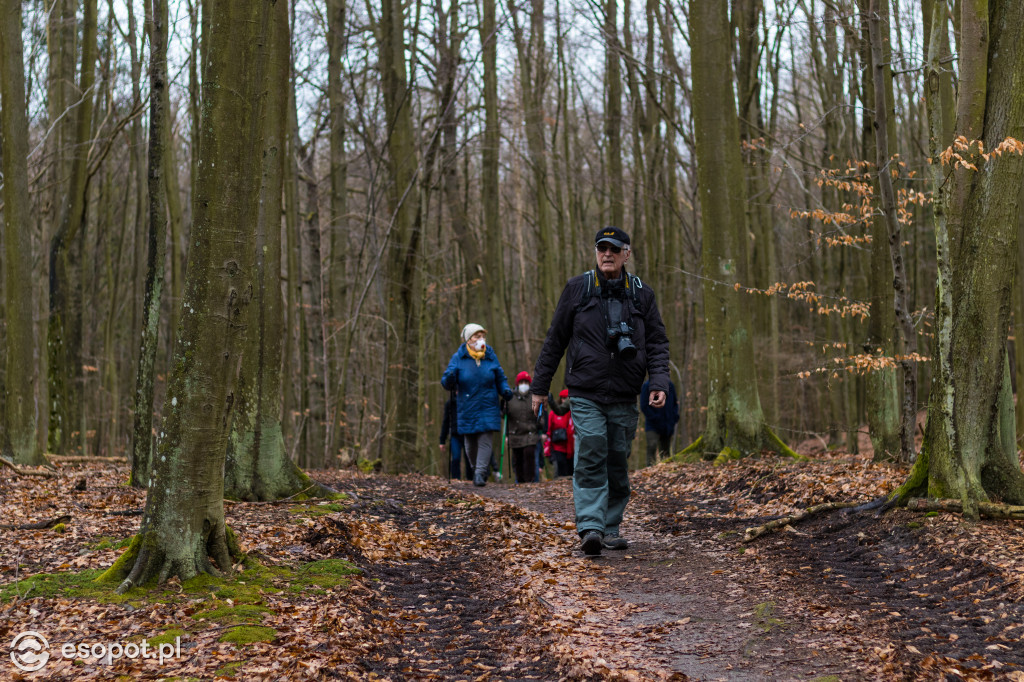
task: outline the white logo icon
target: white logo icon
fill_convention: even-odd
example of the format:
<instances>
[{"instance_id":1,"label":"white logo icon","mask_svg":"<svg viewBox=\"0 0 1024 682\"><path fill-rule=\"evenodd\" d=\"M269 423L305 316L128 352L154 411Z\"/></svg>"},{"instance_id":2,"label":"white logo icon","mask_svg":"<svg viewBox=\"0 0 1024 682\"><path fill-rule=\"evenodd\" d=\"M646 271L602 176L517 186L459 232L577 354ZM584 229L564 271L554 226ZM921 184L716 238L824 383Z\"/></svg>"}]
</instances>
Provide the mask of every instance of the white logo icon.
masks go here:
<instances>
[{"instance_id":1,"label":"white logo icon","mask_svg":"<svg viewBox=\"0 0 1024 682\"><path fill-rule=\"evenodd\" d=\"M24 672L31 672L39 670L45 666L51 656L47 650L49 645L45 637L36 631L24 631L16 636L12 643L10 657L15 666Z\"/></svg>"}]
</instances>

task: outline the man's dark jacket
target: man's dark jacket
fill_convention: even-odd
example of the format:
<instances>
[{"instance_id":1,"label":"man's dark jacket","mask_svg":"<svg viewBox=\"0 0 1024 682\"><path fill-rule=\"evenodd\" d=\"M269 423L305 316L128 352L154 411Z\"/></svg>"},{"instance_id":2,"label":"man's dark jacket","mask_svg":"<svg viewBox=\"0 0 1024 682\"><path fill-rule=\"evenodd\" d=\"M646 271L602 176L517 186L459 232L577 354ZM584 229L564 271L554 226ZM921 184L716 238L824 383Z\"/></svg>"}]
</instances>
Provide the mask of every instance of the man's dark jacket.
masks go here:
<instances>
[{"instance_id":1,"label":"man's dark jacket","mask_svg":"<svg viewBox=\"0 0 1024 682\"><path fill-rule=\"evenodd\" d=\"M566 356L565 382L571 397L585 398L601 403L635 402L648 373L651 390L667 391L669 384L669 351L667 334L656 303L654 292L636 278L622 278L617 286L611 286L599 270L595 270L597 277L588 300L581 306L589 276L585 273L569 280L562 293L535 368L531 394L548 395L551 381L564 352ZM626 320L634 329L632 340L637 349L636 356L628 362L613 352L608 344L606 307L608 295L620 298L628 312ZM636 283L635 298L623 288L626 281L631 285Z\"/></svg>"}]
</instances>

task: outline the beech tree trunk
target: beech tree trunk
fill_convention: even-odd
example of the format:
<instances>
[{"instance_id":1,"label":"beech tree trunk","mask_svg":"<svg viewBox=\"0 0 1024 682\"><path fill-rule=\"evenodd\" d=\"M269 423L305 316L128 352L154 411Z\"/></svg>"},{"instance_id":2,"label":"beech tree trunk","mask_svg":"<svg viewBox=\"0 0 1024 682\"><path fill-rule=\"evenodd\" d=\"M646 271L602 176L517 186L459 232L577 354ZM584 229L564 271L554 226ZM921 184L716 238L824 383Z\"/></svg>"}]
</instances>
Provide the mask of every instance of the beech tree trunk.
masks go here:
<instances>
[{"instance_id":1,"label":"beech tree trunk","mask_svg":"<svg viewBox=\"0 0 1024 682\"><path fill-rule=\"evenodd\" d=\"M1015 452L1008 452L1002 420L1006 422L1006 346L1018 236L1019 189L1024 178L1024 162L1018 154L993 155L987 161L971 155L979 170L960 167L952 171L951 190L946 194L948 168L939 163L938 154L958 136L983 142L988 153L1009 137L1024 139L1024 6L1014 0L993 0L988 3L962 3L960 21L963 34L955 131L945 132L941 108L943 80L938 48L946 17L934 11L927 72L932 178L936 199L936 235L939 272L936 318L937 347L925 445L907 481L893 495L899 501L915 495L960 500L966 516L977 518L982 502L1024 503L1024 478Z\"/></svg>"},{"instance_id":2,"label":"beech tree trunk","mask_svg":"<svg viewBox=\"0 0 1024 682\"><path fill-rule=\"evenodd\" d=\"M890 358L896 355L896 333L895 298L892 285L892 270L887 223L883 215L877 213L871 223L870 268L870 316L868 320L868 335L866 352ZM895 369L884 368L871 371L867 376L867 414L874 461L900 460L902 449L898 390ZM863 135L863 159L871 159L880 154L887 160L890 155L887 147L884 152L879 150L874 127L883 121L886 126L886 138L895 138L895 118L887 116L893 101L891 88L882 88L886 94L885 102L876 102L875 78L877 73L890 84L889 51L883 49L882 66L875 70L868 28L865 24L862 29L865 44L862 48L863 74L863 93L865 104ZM881 106L886 115L880 120L872 114ZM869 0L859 0L866 15L869 9ZM874 186L877 197L879 191L876 181Z\"/></svg>"},{"instance_id":3,"label":"beech tree trunk","mask_svg":"<svg viewBox=\"0 0 1024 682\"><path fill-rule=\"evenodd\" d=\"M166 132L167 116L166 99L168 10L166 0L152 0L153 13L150 31L150 120L148 162L148 189L149 199L148 226L147 271L142 319L142 332L136 378L131 483L135 487L144 487L148 480L151 465L155 362L158 348L167 233L166 191L164 177L164 144L168 137Z\"/></svg>"},{"instance_id":4,"label":"beech tree trunk","mask_svg":"<svg viewBox=\"0 0 1024 682\"><path fill-rule=\"evenodd\" d=\"M282 352L281 233L282 198L288 99L290 45L288 6L285 2L274 2L270 29L266 107L262 161L263 170L256 239L256 301L248 308L247 333L242 358L233 424L229 439L225 470L224 493L227 498L254 501L274 500L302 493L311 497L330 492L308 478L287 455L282 426Z\"/></svg>"},{"instance_id":5,"label":"beech tree trunk","mask_svg":"<svg viewBox=\"0 0 1024 682\"><path fill-rule=\"evenodd\" d=\"M33 260L31 243L28 166L29 131L27 117L20 0L4 0L0 5L0 130L2 134L4 248L4 321L6 325L6 359L4 385L4 428L2 452L17 464L40 465L45 463L36 435L39 407L37 392L36 338L34 317L35 297L31 273Z\"/></svg>"},{"instance_id":6,"label":"beech tree trunk","mask_svg":"<svg viewBox=\"0 0 1024 682\"><path fill-rule=\"evenodd\" d=\"M72 164L70 185L60 211L60 224L49 245L50 273L48 336L48 358L50 418L49 445L51 451L61 454L72 448L84 451L82 350L81 253L86 220L88 181L88 154L94 106L93 91L97 45L97 0L85 0L83 12L81 63L79 86L80 102L76 110L75 150Z\"/></svg>"},{"instance_id":7,"label":"beech tree trunk","mask_svg":"<svg viewBox=\"0 0 1024 682\"><path fill-rule=\"evenodd\" d=\"M703 231L702 265L709 385L706 428L702 436L683 452L729 458L754 453L764 448L792 454L767 427L760 402L753 348L749 295L737 291L736 286L749 282L747 245L748 233L739 127L733 87L729 17L726 4L691 0L689 7L692 53L694 122Z\"/></svg>"},{"instance_id":8,"label":"beech tree trunk","mask_svg":"<svg viewBox=\"0 0 1024 682\"><path fill-rule=\"evenodd\" d=\"M225 453L238 391L238 378L246 341L249 308L258 294L254 277L265 97L266 41L272 0L217 0L211 8L208 61L204 82L200 164L193 201L194 224L189 251L181 325L163 413L164 419L147 485L147 500L141 527L131 546L104 576L107 581L122 580L118 591L156 579L159 583L175 575L184 581L200 573L231 572L231 555L223 508Z\"/></svg>"},{"instance_id":9,"label":"beech tree trunk","mask_svg":"<svg viewBox=\"0 0 1024 682\"><path fill-rule=\"evenodd\" d=\"M388 124L387 159L389 172L388 199L390 219L386 238L389 242L387 265L387 317L394 329L385 327L381 333L390 337L386 343L387 355L385 421L386 442L383 449L383 468L392 473L415 468L418 418L418 354L420 345L418 272L422 243L422 217L416 178L419 161L407 75L405 29L403 5L399 0L383 0L381 6L380 61L383 95Z\"/></svg>"}]
</instances>

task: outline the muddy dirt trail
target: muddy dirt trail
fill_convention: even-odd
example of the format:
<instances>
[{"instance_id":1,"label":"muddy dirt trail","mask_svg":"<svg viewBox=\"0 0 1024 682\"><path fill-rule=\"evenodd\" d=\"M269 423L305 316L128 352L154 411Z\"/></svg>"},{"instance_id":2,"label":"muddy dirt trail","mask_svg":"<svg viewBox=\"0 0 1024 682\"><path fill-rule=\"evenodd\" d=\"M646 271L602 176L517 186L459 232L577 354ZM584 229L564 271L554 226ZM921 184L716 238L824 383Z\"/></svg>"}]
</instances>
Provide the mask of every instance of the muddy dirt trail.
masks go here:
<instances>
[{"instance_id":1,"label":"muddy dirt trail","mask_svg":"<svg viewBox=\"0 0 1024 682\"><path fill-rule=\"evenodd\" d=\"M694 680L717 680L874 679L878 672L874 650L884 648L885 642L857 627L857 618L834 607L816 615L801 605L807 595L794 595L756 563L743 560L736 550L726 551L707 534L729 532L707 528L699 532L674 534L658 527L658 514L644 503L644 493L637 491L621 531L631 544L627 551L604 551L600 557L588 559L574 547L577 560L610 567L609 573L603 576L605 598L618 602L629 620L601 623L610 631L640 629L650 633L648 654L660 669ZM565 479L547 483L519 486L488 485L476 493L541 513L559 522L572 522L571 483Z\"/></svg>"},{"instance_id":2,"label":"muddy dirt trail","mask_svg":"<svg viewBox=\"0 0 1024 682\"><path fill-rule=\"evenodd\" d=\"M633 495L622 529L631 547L592 558L582 555L573 525L571 482L567 479L518 486L490 483L484 487L423 477L346 477L330 482L356 499L336 522L367 517L395 525L408 535L411 557L400 562L357 561L380 583L380 627L402 621L404 637L363 659L365 669L391 679L853 680L900 679L1005 679L1024 682L1024 602L1020 582L994 570L991 556L972 558L969 544L991 532L1004 543L1024 530L1004 525L971 525L897 511L882 517L837 513L743 544L743 529L771 517L742 518L729 498L679 494L678 479L693 477L693 470L661 468L633 477ZM773 473L736 471L732 483L748 497L769 499Z\"/></svg>"}]
</instances>

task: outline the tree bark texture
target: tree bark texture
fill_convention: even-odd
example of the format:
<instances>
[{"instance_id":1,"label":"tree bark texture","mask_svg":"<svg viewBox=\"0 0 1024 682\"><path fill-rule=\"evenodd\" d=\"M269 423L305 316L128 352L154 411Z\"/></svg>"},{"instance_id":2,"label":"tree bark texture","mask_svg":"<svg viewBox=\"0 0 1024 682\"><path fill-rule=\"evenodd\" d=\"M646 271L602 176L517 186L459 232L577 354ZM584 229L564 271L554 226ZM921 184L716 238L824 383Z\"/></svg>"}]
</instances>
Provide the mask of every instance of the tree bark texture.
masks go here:
<instances>
[{"instance_id":1,"label":"tree bark texture","mask_svg":"<svg viewBox=\"0 0 1024 682\"><path fill-rule=\"evenodd\" d=\"M15 464L40 465L45 463L36 435L40 406L37 392L38 370L36 362L35 296L31 274L32 252L29 198L28 157L29 135L27 114L20 0L3 0L0 4L0 129L2 133L4 248L4 321L6 325L6 358L4 388L4 435L0 448Z\"/></svg>"},{"instance_id":2,"label":"tree bark texture","mask_svg":"<svg viewBox=\"0 0 1024 682\"><path fill-rule=\"evenodd\" d=\"M702 266L709 383L707 422L703 436L690 447L705 453L754 453L764 446L777 450L764 419L757 388L749 297L737 288L749 282L746 211L739 127L733 88L730 23L726 4L691 0L688 7L691 32L693 83L693 105L701 212L703 225Z\"/></svg>"},{"instance_id":3,"label":"tree bark texture","mask_svg":"<svg viewBox=\"0 0 1024 682\"><path fill-rule=\"evenodd\" d=\"M977 517L979 504L995 500L1016 504L1024 503L1024 477L1014 454L1005 452L1000 426L1000 402L1005 400L1006 346L1017 245L1019 189L1024 178L1024 162L1014 153L979 163L978 170L940 168L931 172L939 209L936 226L939 273L936 320L937 346L925 450L907 482L896 494L904 498L924 492L930 497L959 499L967 516ZM940 67L936 47L938 30L933 30L928 68L929 124L933 158L957 136L982 141L989 152L1010 136L1021 139L1024 133L1024 5L1008 0L962 4L961 24L963 36L955 134L946 136L941 126ZM947 174L952 174L948 203L944 200L943 189Z\"/></svg>"},{"instance_id":4,"label":"tree bark texture","mask_svg":"<svg viewBox=\"0 0 1024 682\"><path fill-rule=\"evenodd\" d=\"M917 404L917 366L912 357L917 351L916 333L909 309L908 280L904 263L902 227L898 218L896 194L892 180L893 173L899 170L894 166L889 140L893 127L889 122L894 113L891 109L891 70L888 65L890 50L886 50L888 30L888 11L876 0L871 0L868 22L871 48L875 106L874 127L876 147L876 161L882 213L885 221L893 281L894 309L900 334L895 346L903 377L900 436L902 461L909 462L914 458Z\"/></svg>"},{"instance_id":5,"label":"tree bark texture","mask_svg":"<svg viewBox=\"0 0 1024 682\"><path fill-rule=\"evenodd\" d=\"M878 212L871 221L870 272L870 316L868 320L868 336L865 351L879 356L892 357L896 355L896 317L887 216ZM863 48L863 93L865 104L863 135L863 159L877 158L879 153L884 154L885 160L880 167L887 165L890 156L887 144L885 151L880 151L875 128L884 122L887 139L895 137L895 122L890 115L891 94L891 71L888 41L884 39L880 69L874 67L875 58L870 32L866 24L861 30L867 44ZM899 399L895 369L882 368L869 373L867 377L867 416L875 461L896 460L901 458L902 447ZM885 92L885 99L879 104L875 79L879 74L884 82L881 90ZM865 18L870 14L870 0L860 0ZM877 180L873 185L876 195L881 195ZM880 106L883 118L879 119L874 114Z\"/></svg>"},{"instance_id":6,"label":"tree bark texture","mask_svg":"<svg viewBox=\"0 0 1024 682\"><path fill-rule=\"evenodd\" d=\"M238 378L246 340L249 309L257 295L254 278L265 98L266 45L271 1L226 0L212 3L207 73L203 83L202 152L193 203L194 224L189 252L181 325L163 413L164 419L147 485L146 507L140 531L132 546L107 574L107 580L125 578L118 589L177 576L184 581L202 572L231 571L231 560L223 510L225 453L238 391Z\"/></svg>"},{"instance_id":7,"label":"tree bark texture","mask_svg":"<svg viewBox=\"0 0 1024 682\"><path fill-rule=\"evenodd\" d=\"M385 109L388 123L387 160L390 175L388 189L390 216L387 268L387 312L394 329L386 328L383 333L395 336L387 342L386 403L385 434L388 441L383 450L383 465L386 472L409 470L415 465L415 445L417 440L418 390L419 308L422 302L418 289L418 272L421 250L422 218L416 180L418 169L417 141L413 125L410 89L407 77L404 16L402 3L397 0L383 0L381 6L380 63Z\"/></svg>"},{"instance_id":8,"label":"tree bark texture","mask_svg":"<svg viewBox=\"0 0 1024 682\"><path fill-rule=\"evenodd\" d=\"M81 252L86 220L88 181L88 154L94 105L93 94L97 48L97 0L85 0L83 11L83 38L79 87L80 103L77 108L74 152L68 193L61 208L59 226L50 243L50 278L48 334L47 338L50 412L49 450L64 454L70 447L84 450L83 397L82 347Z\"/></svg>"},{"instance_id":9,"label":"tree bark texture","mask_svg":"<svg viewBox=\"0 0 1024 682\"><path fill-rule=\"evenodd\" d=\"M282 297L280 284L282 199L288 100L290 43L288 4L278 1L273 4L270 29L261 186L256 238L255 265L256 299L247 311L245 348L242 357L235 410L226 459L224 493L226 498L253 501L266 501L289 497L303 491L310 495L322 493L324 489L310 480L287 455L282 426Z\"/></svg>"},{"instance_id":10,"label":"tree bark texture","mask_svg":"<svg viewBox=\"0 0 1024 682\"><path fill-rule=\"evenodd\" d=\"M147 270L142 318L142 329L136 376L131 483L134 487L144 487L149 479L153 446L153 416L155 364L158 348L167 233L167 210L164 159L168 110L166 106L168 8L166 0L152 0L153 15L150 30L151 48L149 70L150 80L148 170L147 176L149 201L147 239Z\"/></svg>"}]
</instances>

